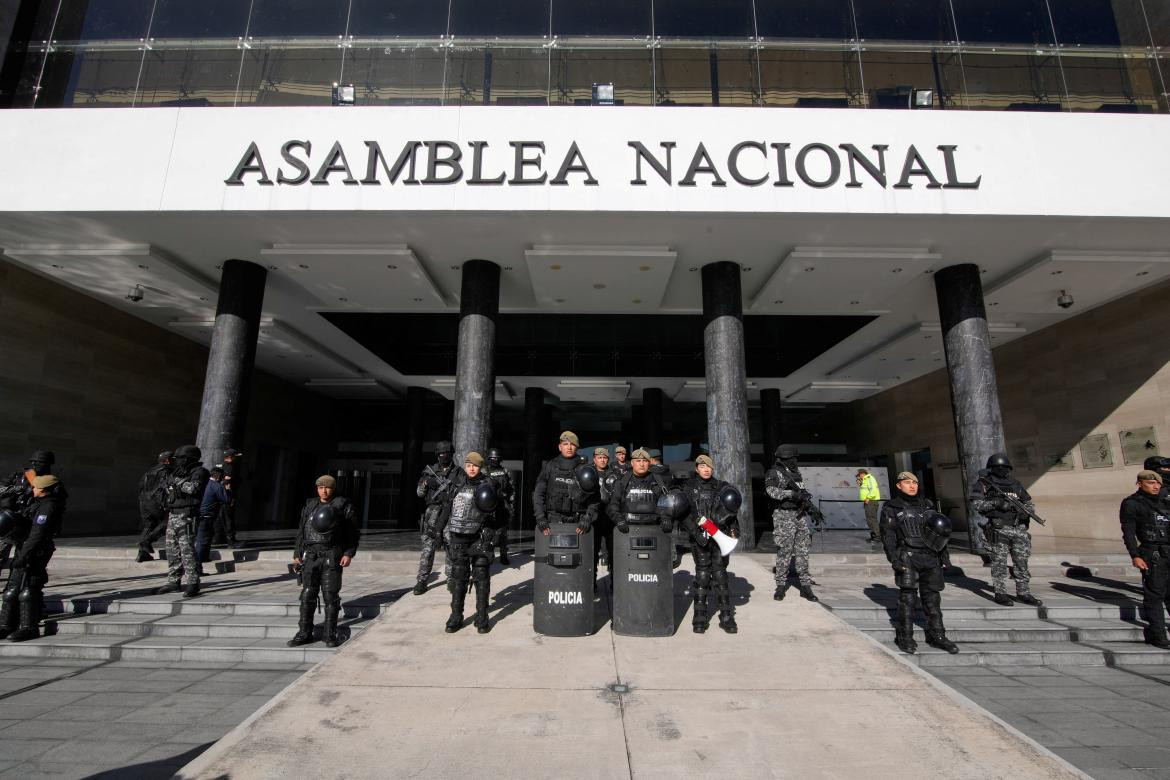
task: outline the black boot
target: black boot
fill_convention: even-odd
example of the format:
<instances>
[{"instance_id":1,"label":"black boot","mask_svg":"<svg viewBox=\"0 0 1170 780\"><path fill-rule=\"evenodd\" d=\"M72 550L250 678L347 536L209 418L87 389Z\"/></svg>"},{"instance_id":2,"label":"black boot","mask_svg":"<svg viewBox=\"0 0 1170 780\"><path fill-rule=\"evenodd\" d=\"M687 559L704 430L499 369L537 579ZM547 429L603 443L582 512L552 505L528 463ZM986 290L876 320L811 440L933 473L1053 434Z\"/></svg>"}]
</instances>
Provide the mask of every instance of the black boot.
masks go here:
<instances>
[{"instance_id":1,"label":"black boot","mask_svg":"<svg viewBox=\"0 0 1170 780\"><path fill-rule=\"evenodd\" d=\"M819 602L819 599L812 590L811 585L801 585L799 591L801 597L811 602Z\"/></svg>"},{"instance_id":2,"label":"black boot","mask_svg":"<svg viewBox=\"0 0 1170 780\"><path fill-rule=\"evenodd\" d=\"M930 591L922 594L923 607L926 618L926 638L927 644L951 654L955 654L959 652L958 646L946 637L941 607L941 593Z\"/></svg>"},{"instance_id":3,"label":"black boot","mask_svg":"<svg viewBox=\"0 0 1170 780\"><path fill-rule=\"evenodd\" d=\"M501 566L510 566L510 559L506 548L500 548L499 559Z\"/></svg>"},{"instance_id":4,"label":"black boot","mask_svg":"<svg viewBox=\"0 0 1170 780\"><path fill-rule=\"evenodd\" d=\"M20 642L37 638L41 635L38 628L40 620L40 593L33 593L29 599L20 601L20 627L7 638L12 642Z\"/></svg>"},{"instance_id":5,"label":"black boot","mask_svg":"<svg viewBox=\"0 0 1170 780\"><path fill-rule=\"evenodd\" d=\"M192 598L199 595L200 591L200 586L198 582L187 585L183 590L183 598Z\"/></svg>"},{"instance_id":6,"label":"black boot","mask_svg":"<svg viewBox=\"0 0 1170 780\"><path fill-rule=\"evenodd\" d=\"M19 610L17 598L14 594L8 598L5 598L0 609L0 639L7 637L17 628L19 616Z\"/></svg>"},{"instance_id":7,"label":"black boot","mask_svg":"<svg viewBox=\"0 0 1170 780\"><path fill-rule=\"evenodd\" d=\"M426 592L428 587L426 579L419 579L416 584L412 591L413 595L422 595Z\"/></svg>"},{"instance_id":8,"label":"black boot","mask_svg":"<svg viewBox=\"0 0 1170 780\"><path fill-rule=\"evenodd\" d=\"M1025 594L1020 594L1015 597L1015 601L1032 606L1037 607L1041 606L1043 602L1029 593L1023 593Z\"/></svg>"},{"instance_id":9,"label":"black boot","mask_svg":"<svg viewBox=\"0 0 1170 780\"><path fill-rule=\"evenodd\" d=\"M453 633L461 629L464 621L464 606L466 594L466 588L462 582L452 580L450 589L452 594L451 609L451 613L449 618L446 623L445 630L448 633Z\"/></svg>"},{"instance_id":10,"label":"black boot","mask_svg":"<svg viewBox=\"0 0 1170 780\"><path fill-rule=\"evenodd\" d=\"M777 585L774 594L774 600L781 601L785 598L789 586L786 582L785 584Z\"/></svg>"},{"instance_id":11,"label":"black boot","mask_svg":"<svg viewBox=\"0 0 1170 780\"><path fill-rule=\"evenodd\" d=\"M144 548L140 548L140 549L136 558L136 563L140 563L155 560L151 554Z\"/></svg>"},{"instance_id":12,"label":"black boot","mask_svg":"<svg viewBox=\"0 0 1170 780\"><path fill-rule=\"evenodd\" d=\"M719 621L719 627L729 634L736 634L738 629L733 610L726 610L720 612Z\"/></svg>"},{"instance_id":13,"label":"black boot","mask_svg":"<svg viewBox=\"0 0 1170 780\"><path fill-rule=\"evenodd\" d=\"M330 607L325 610L324 628L323 633L325 646L331 648L337 647L340 643L340 641L337 630L337 625L339 613L339 609Z\"/></svg>"},{"instance_id":14,"label":"black boot","mask_svg":"<svg viewBox=\"0 0 1170 780\"><path fill-rule=\"evenodd\" d=\"M1143 629L1145 642L1160 649L1170 649L1170 640L1168 640L1165 625L1156 626L1152 624Z\"/></svg>"},{"instance_id":15,"label":"black boot","mask_svg":"<svg viewBox=\"0 0 1170 780\"><path fill-rule=\"evenodd\" d=\"M1012 606L1014 603L1013 599L1005 593L996 593L994 597L994 603L1004 606Z\"/></svg>"},{"instance_id":16,"label":"black boot","mask_svg":"<svg viewBox=\"0 0 1170 780\"><path fill-rule=\"evenodd\" d=\"M908 654L914 654L918 648L913 636L914 626L915 596L914 591L901 590L899 594L898 612L895 621L895 644L899 649Z\"/></svg>"},{"instance_id":17,"label":"black boot","mask_svg":"<svg viewBox=\"0 0 1170 780\"><path fill-rule=\"evenodd\" d=\"M475 582L476 596L476 615L474 620L474 624L479 634L487 634L491 629L488 614L488 610L490 590L490 580L485 578Z\"/></svg>"},{"instance_id":18,"label":"black boot","mask_svg":"<svg viewBox=\"0 0 1170 780\"><path fill-rule=\"evenodd\" d=\"M162 595L168 593L179 591L180 587L178 582L167 581L166 583L158 588L154 592L155 595Z\"/></svg>"}]
</instances>

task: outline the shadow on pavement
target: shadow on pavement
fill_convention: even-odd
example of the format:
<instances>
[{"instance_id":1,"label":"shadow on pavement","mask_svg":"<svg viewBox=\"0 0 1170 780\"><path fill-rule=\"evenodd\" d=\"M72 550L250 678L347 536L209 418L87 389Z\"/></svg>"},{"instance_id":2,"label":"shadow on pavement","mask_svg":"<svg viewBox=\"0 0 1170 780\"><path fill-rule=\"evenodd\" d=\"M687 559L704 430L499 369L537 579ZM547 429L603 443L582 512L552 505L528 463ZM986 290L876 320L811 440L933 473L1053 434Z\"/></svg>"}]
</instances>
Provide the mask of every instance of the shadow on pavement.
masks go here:
<instances>
[{"instance_id":1,"label":"shadow on pavement","mask_svg":"<svg viewBox=\"0 0 1170 780\"><path fill-rule=\"evenodd\" d=\"M85 776L84 780L148 780L152 778L169 778L174 776L178 770L207 750L214 742L210 742L194 747L183 753L169 758L152 761L104 771Z\"/></svg>"}]
</instances>

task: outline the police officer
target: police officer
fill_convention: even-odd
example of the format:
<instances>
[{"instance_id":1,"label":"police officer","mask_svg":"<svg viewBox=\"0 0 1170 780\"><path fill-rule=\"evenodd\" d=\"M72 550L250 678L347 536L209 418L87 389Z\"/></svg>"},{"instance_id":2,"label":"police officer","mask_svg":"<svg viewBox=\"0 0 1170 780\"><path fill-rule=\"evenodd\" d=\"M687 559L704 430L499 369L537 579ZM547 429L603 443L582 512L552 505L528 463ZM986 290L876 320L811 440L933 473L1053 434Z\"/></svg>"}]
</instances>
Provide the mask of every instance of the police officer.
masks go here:
<instances>
[{"instance_id":1,"label":"police officer","mask_svg":"<svg viewBox=\"0 0 1170 780\"><path fill-rule=\"evenodd\" d=\"M928 498L919 495L919 481L913 473L906 471L897 474L895 494L883 507L880 518L881 539L887 558L892 565L899 590L899 604L895 627L895 643L904 653L913 654L917 648L913 635L916 588L926 617L926 640L928 644L952 654L959 652L958 647L946 637L941 608L941 591L945 588L943 568L946 557L946 540L950 532L950 520L936 512Z\"/></svg>"},{"instance_id":2,"label":"police officer","mask_svg":"<svg viewBox=\"0 0 1170 780\"><path fill-rule=\"evenodd\" d=\"M324 622L323 637L327 647L336 647L339 643L337 624L341 606L342 569L348 567L356 553L360 538L360 532L353 504L345 497L335 495L336 479L329 475L321 475L315 482L317 496L306 501L301 513L293 561L299 571L302 588L297 633L287 643L291 648L313 642L313 623L319 593L324 603Z\"/></svg>"},{"instance_id":3,"label":"police officer","mask_svg":"<svg viewBox=\"0 0 1170 780\"><path fill-rule=\"evenodd\" d=\"M1170 458L1166 458L1159 456L1152 456L1145 459L1143 466L1143 470L1154 471L1162 480L1161 494L1164 498L1170 496Z\"/></svg>"},{"instance_id":4,"label":"police officer","mask_svg":"<svg viewBox=\"0 0 1170 780\"><path fill-rule=\"evenodd\" d=\"M710 612L709 597L713 589L719 613L719 627L731 635L738 632L730 596L726 563L718 547L699 524L703 517L712 520L721 531L734 538L739 536L738 516L725 505L724 491L735 489L727 483L714 477L713 462L709 455L701 454L695 460L695 474L684 483L683 488L690 503L690 512L683 524L689 535L695 568L695 576L692 586L694 603L692 623L694 633L703 633L709 628ZM737 490L734 497L740 498Z\"/></svg>"},{"instance_id":5,"label":"police officer","mask_svg":"<svg viewBox=\"0 0 1170 780\"><path fill-rule=\"evenodd\" d=\"M1043 602L1030 594L1028 561L1031 551L1031 539L1028 530L1029 516L1011 504L1005 496L1015 499L1029 511L1035 510L1030 496L1019 481L1011 477L1012 466L1006 454L996 453L988 458L985 471L981 471L972 491L971 499L974 510L988 520L982 528L988 543L992 560L990 565L996 604L1011 606L1014 600L1005 593L1009 555L1013 564L1012 569L1017 591L1016 601L1033 606L1040 606Z\"/></svg>"},{"instance_id":6,"label":"police officer","mask_svg":"<svg viewBox=\"0 0 1170 780\"><path fill-rule=\"evenodd\" d=\"M577 454L580 439L571 431L563 431L559 437L558 444L559 455L546 462L535 481L533 496L533 510L537 530L546 536L550 534L550 522L572 523L576 525L578 534L588 531L595 520L599 509L599 496L597 492L587 493L580 487L575 473L578 466L587 464L585 458Z\"/></svg>"},{"instance_id":7,"label":"police officer","mask_svg":"<svg viewBox=\"0 0 1170 780\"><path fill-rule=\"evenodd\" d=\"M788 588L787 575L790 566L794 561L798 579L800 596L815 603L819 600L813 592L808 560L811 544L811 538L806 503L809 497L804 488L797 461L798 450L794 445L784 444L776 448L774 466L765 474L765 488L767 495L777 503L773 511L774 539L777 547L774 570L776 583L774 598L781 601L785 596Z\"/></svg>"},{"instance_id":8,"label":"police officer","mask_svg":"<svg viewBox=\"0 0 1170 780\"><path fill-rule=\"evenodd\" d=\"M628 452L626 447L619 445L614 449L614 460L612 467L622 475L629 471L631 467L628 458Z\"/></svg>"},{"instance_id":9,"label":"police officer","mask_svg":"<svg viewBox=\"0 0 1170 780\"><path fill-rule=\"evenodd\" d=\"M153 555L155 551L153 543L166 533L166 517L163 508L163 501L165 497L165 481L170 470L173 453L168 450L160 453L156 464L145 472L140 479L138 487L138 499L141 522L141 533L139 543L139 552L136 559L138 563L154 560Z\"/></svg>"},{"instance_id":10,"label":"police officer","mask_svg":"<svg viewBox=\"0 0 1170 780\"><path fill-rule=\"evenodd\" d=\"M1166 628L1165 607L1170 604L1170 500L1161 494L1164 486L1161 475L1151 470L1143 470L1137 476L1137 491L1123 500L1120 507L1120 519L1123 541L1135 567L1141 572L1144 609L1148 625L1144 630L1145 642L1162 649L1170 649Z\"/></svg>"},{"instance_id":11,"label":"police officer","mask_svg":"<svg viewBox=\"0 0 1170 780\"><path fill-rule=\"evenodd\" d=\"M592 464L598 473L600 506L594 521L594 571L599 572L599 562L609 566L612 558L613 541L612 537L613 527L604 508L608 501L616 480L620 478L621 472L610 466L609 451L603 447L596 447L593 453ZM602 546L604 542L606 552L602 556Z\"/></svg>"},{"instance_id":12,"label":"police officer","mask_svg":"<svg viewBox=\"0 0 1170 780\"><path fill-rule=\"evenodd\" d=\"M658 499L668 492L669 487L661 474L652 470L649 451L641 448L632 452L631 469L616 482L606 508L609 518L618 532L627 533L631 524L647 525L660 522L664 531L668 533L674 528L670 518L661 517L657 512Z\"/></svg>"},{"instance_id":13,"label":"police officer","mask_svg":"<svg viewBox=\"0 0 1170 780\"><path fill-rule=\"evenodd\" d=\"M202 564L210 561L210 550L212 542L214 524L230 500L227 492L223 484L224 470L218 466L211 470L201 503L196 528L194 546L199 575L202 579L205 574Z\"/></svg>"},{"instance_id":14,"label":"police officer","mask_svg":"<svg viewBox=\"0 0 1170 780\"><path fill-rule=\"evenodd\" d=\"M463 469L448 492L439 517L439 527L449 531L449 546L452 570L449 586L451 594L451 613L445 627L446 633L453 633L462 628L464 617L464 605L470 579L474 581L476 596L476 609L474 624L481 635L489 632L488 607L490 591L490 563L497 529L493 527L496 517L497 496L493 482L483 470L486 461L478 452L468 452Z\"/></svg>"},{"instance_id":15,"label":"police officer","mask_svg":"<svg viewBox=\"0 0 1170 780\"><path fill-rule=\"evenodd\" d=\"M32 498L22 511L27 534L16 548L8 583L3 594L3 605L0 609L0 637L7 636L10 641L19 642L39 637L39 625L43 612L43 589L48 580L47 565L55 549L53 539L60 533L65 506L65 492L57 477L49 473L31 478ZM18 616L20 625L12 632Z\"/></svg>"},{"instance_id":16,"label":"police officer","mask_svg":"<svg viewBox=\"0 0 1170 780\"><path fill-rule=\"evenodd\" d=\"M200 463L201 451L196 445L183 445L174 451L174 466L165 483L164 509L167 513L166 543L168 575L167 582L154 592L161 594L177 591L182 583L184 597L193 597L199 593L199 569L194 550L194 527L202 502L210 472Z\"/></svg>"},{"instance_id":17,"label":"police officer","mask_svg":"<svg viewBox=\"0 0 1170 780\"><path fill-rule=\"evenodd\" d=\"M26 508L33 498L31 481L34 477L51 474L52 466L55 461L54 452L39 450L32 454L26 470L13 472L0 487L0 510L7 509L19 514ZM0 542L0 563L7 559L14 544ZM61 496L64 497L64 487L60 486Z\"/></svg>"},{"instance_id":18,"label":"police officer","mask_svg":"<svg viewBox=\"0 0 1170 780\"><path fill-rule=\"evenodd\" d=\"M499 530L495 544L500 549L499 560L502 565L506 566L510 564L508 553L508 534L516 509L515 501L516 495L515 486L511 474L501 463L502 453L499 448L492 447L487 452L486 474L493 481L497 494L497 504L495 525Z\"/></svg>"},{"instance_id":19,"label":"police officer","mask_svg":"<svg viewBox=\"0 0 1170 780\"><path fill-rule=\"evenodd\" d=\"M437 545L442 537L437 533L432 534L432 529L437 527L438 518L448 488L456 475L456 468L453 462L454 448L451 441L439 441L436 448L436 463L426 467L420 477L415 494L426 502L421 521L421 534L422 546L415 586L412 592L416 595L422 595L427 590L427 582L432 570Z\"/></svg>"}]
</instances>

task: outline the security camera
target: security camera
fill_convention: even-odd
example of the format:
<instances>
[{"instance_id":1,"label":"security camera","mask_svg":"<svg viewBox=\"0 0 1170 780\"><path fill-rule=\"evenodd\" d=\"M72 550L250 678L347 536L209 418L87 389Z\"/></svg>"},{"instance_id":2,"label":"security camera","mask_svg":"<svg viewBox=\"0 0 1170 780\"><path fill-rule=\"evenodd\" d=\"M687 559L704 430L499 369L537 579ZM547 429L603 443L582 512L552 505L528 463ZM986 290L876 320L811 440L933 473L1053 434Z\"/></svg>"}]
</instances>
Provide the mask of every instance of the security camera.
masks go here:
<instances>
[{"instance_id":1,"label":"security camera","mask_svg":"<svg viewBox=\"0 0 1170 780\"><path fill-rule=\"evenodd\" d=\"M1057 305L1062 309L1069 309L1074 305L1075 301L1073 297L1064 290L1062 290L1056 301Z\"/></svg>"},{"instance_id":2,"label":"security camera","mask_svg":"<svg viewBox=\"0 0 1170 780\"><path fill-rule=\"evenodd\" d=\"M136 285L128 291L125 297L128 300L135 303L141 301L144 297L144 292L140 285Z\"/></svg>"}]
</instances>

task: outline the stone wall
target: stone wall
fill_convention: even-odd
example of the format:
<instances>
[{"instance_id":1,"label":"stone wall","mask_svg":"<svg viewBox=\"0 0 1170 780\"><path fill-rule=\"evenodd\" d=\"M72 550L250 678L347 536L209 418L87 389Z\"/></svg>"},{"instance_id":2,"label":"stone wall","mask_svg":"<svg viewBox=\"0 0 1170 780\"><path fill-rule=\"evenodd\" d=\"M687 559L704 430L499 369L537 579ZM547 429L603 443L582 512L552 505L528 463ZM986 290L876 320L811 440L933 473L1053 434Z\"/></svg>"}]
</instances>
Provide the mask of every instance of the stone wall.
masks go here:
<instances>
[{"instance_id":1,"label":"stone wall","mask_svg":"<svg viewBox=\"0 0 1170 780\"><path fill-rule=\"evenodd\" d=\"M1119 539L1118 504L1133 489L1139 465L1124 465L1119 437L1121 431L1153 425L1163 453L1170 453L1170 284L1162 284L1105 305L995 349L994 353L1007 443L1019 477L1036 500L1038 513L1048 521L1048 526L1031 528L1036 536ZM850 405L852 451L870 458L930 446L938 495L947 504L961 504L962 490L945 369L938 371ZM1113 454L1113 467L1085 469L1079 446L1085 436L1107 434ZM1070 471L1052 466L1055 456L1072 451Z\"/></svg>"},{"instance_id":2,"label":"stone wall","mask_svg":"<svg viewBox=\"0 0 1170 780\"><path fill-rule=\"evenodd\" d=\"M206 348L12 264L0 260L0 475L22 468L33 449L51 449L58 455L55 468L71 494L64 530L69 535L125 533L138 529L137 478L153 463L158 452L194 440L207 357ZM283 449L309 453L323 461L330 455L327 431L333 403L271 376L256 371L245 448ZM290 490L286 485L267 485L267 489L278 494ZM240 515L249 516L246 504Z\"/></svg>"}]
</instances>

